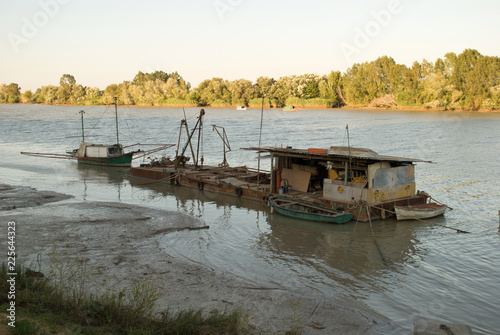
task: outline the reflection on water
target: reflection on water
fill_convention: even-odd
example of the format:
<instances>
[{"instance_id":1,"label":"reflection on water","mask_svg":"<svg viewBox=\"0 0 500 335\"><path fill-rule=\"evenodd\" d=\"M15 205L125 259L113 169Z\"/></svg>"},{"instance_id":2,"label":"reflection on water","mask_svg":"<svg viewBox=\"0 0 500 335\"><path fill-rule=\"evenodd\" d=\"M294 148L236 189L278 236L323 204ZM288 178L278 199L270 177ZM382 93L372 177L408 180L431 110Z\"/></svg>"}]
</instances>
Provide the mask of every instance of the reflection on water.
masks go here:
<instances>
[{"instance_id":1,"label":"reflection on water","mask_svg":"<svg viewBox=\"0 0 500 335\"><path fill-rule=\"evenodd\" d=\"M351 145L369 147L383 154L429 159L438 163L416 166L417 186L455 209L442 217L422 222L375 221L371 228L368 223L333 225L308 222L272 214L264 203L166 184L129 178L126 170L82 165L75 162L22 156L19 151L62 153L78 145L79 123L78 107L0 105L0 155L0 182L68 193L76 197L72 201L118 201L186 213L204 221L210 230L179 232L162 236L160 246L168 253L186 256L230 276L239 276L258 283L304 291L317 296L344 296L350 299L360 299L401 326L401 333L409 333L416 316L470 324L476 331L487 333L500 329L497 312L500 301L497 285L499 277L500 239L498 228L500 157L491 153L500 152L500 115L432 112L393 112L316 110L287 113L275 110L265 112L263 145L287 145L304 148L346 144L345 125L349 124ZM183 115L182 109L146 108L120 108L125 115L124 130L133 129L131 133L123 135L124 145L140 142L171 143L176 141L179 122ZM220 109L206 109L207 122L225 127L233 148L257 146L256 134L260 121L260 111L250 109L244 112ZM113 143L113 116L106 117L105 107L92 107L85 116L101 143ZM220 139L206 131L203 152L206 164L219 164L222 156ZM255 153L235 149L227 155L230 165L256 166ZM194 120L200 109L185 109L189 120ZM463 229L472 233L459 234L441 225Z\"/></svg>"}]
</instances>

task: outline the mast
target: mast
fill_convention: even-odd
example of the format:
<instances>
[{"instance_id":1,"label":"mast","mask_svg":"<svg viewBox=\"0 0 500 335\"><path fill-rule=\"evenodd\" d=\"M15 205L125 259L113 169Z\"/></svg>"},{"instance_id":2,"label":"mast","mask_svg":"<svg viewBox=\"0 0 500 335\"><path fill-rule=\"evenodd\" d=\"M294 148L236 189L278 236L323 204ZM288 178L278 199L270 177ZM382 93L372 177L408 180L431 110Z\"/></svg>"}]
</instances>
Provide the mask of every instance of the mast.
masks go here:
<instances>
[{"instance_id":1,"label":"mast","mask_svg":"<svg viewBox=\"0 0 500 335\"><path fill-rule=\"evenodd\" d=\"M84 129L84 123L83 114L85 113L84 110L81 110L79 113L81 114L81 118L82 134L82 143L85 142Z\"/></svg>"},{"instance_id":2,"label":"mast","mask_svg":"<svg viewBox=\"0 0 500 335\"><path fill-rule=\"evenodd\" d=\"M348 143L349 164L350 165L352 159L351 154L350 142L349 135L348 125L346 125L346 131ZM348 161L346 161L345 164L345 170L344 181L344 185L347 185L348 175L349 170L348 167Z\"/></svg>"},{"instance_id":3,"label":"mast","mask_svg":"<svg viewBox=\"0 0 500 335\"><path fill-rule=\"evenodd\" d=\"M260 180L260 171L261 151L261 141L262 131L263 121L264 101L264 93L262 96L261 119L260 122L259 145L258 156L258 162L257 181L257 187L259 190Z\"/></svg>"},{"instance_id":4,"label":"mast","mask_svg":"<svg viewBox=\"0 0 500 335\"><path fill-rule=\"evenodd\" d=\"M204 109L200 109L200 115L196 124L191 133L189 135L189 130L188 132L189 136L185 145L181 153L176 157L176 161L175 164L177 168L181 162L182 158L183 157L188 145L192 146L191 145L191 140L197 128L198 130L198 135L200 138L201 134L201 126L202 118L205 113ZM198 156L198 152L197 153L196 160L194 163L195 167L198 167L198 162L197 160ZM193 152L193 159L195 159L194 154ZM187 130L187 125L185 120L186 128ZM199 143L198 145L198 150L199 152ZM203 162L203 156L202 158L202 164ZM181 126L182 128L182 123Z\"/></svg>"},{"instance_id":5,"label":"mast","mask_svg":"<svg viewBox=\"0 0 500 335\"><path fill-rule=\"evenodd\" d=\"M116 126L116 131L117 145L119 145L119 135L118 122L117 105L117 99L115 96L114 99L115 110Z\"/></svg>"}]
</instances>

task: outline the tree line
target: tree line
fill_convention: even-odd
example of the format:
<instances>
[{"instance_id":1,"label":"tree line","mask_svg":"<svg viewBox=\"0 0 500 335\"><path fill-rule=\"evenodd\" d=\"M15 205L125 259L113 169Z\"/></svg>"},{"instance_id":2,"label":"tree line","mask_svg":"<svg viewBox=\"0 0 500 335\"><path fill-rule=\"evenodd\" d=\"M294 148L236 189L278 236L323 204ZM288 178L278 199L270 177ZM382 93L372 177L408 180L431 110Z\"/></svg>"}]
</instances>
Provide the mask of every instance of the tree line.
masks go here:
<instances>
[{"instance_id":1,"label":"tree line","mask_svg":"<svg viewBox=\"0 0 500 335\"><path fill-rule=\"evenodd\" d=\"M380 57L374 61L354 64L344 73L333 71L326 75L309 74L286 76L277 79L261 76L254 82L244 79L230 81L215 77L203 81L195 89L177 72L168 73L161 71L150 73L139 72L132 80L107 86L105 90L83 86L77 83L73 75L67 74L62 75L59 86L50 85L39 88L34 92L28 90L23 93L17 83L0 85L0 103L21 103L95 105L112 103L115 96L120 104L133 105L177 106L212 106L217 107L240 106L260 107L263 103L266 108L287 106L328 108L345 106L352 107L418 107L438 109L500 109L500 57L483 56L476 50L468 49L457 55L451 52L433 63L425 60L413 63L411 67L396 63L393 58L386 56Z\"/></svg>"}]
</instances>

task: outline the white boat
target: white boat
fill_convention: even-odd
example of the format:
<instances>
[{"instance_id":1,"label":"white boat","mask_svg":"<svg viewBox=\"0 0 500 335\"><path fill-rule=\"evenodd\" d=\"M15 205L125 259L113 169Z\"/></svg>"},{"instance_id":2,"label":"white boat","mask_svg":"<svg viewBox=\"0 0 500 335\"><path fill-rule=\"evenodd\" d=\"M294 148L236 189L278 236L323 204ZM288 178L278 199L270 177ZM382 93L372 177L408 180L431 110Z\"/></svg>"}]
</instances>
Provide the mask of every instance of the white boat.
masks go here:
<instances>
[{"instance_id":1,"label":"white boat","mask_svg":"<svg viewBox=\"0 0 500 335\"><path fill-rule=\"evenodd\" d=\"M236 110L238 110L245 111L246 109L246 107L244 106L237 106Z\"/></svg>"},{"instance_id":2,"label":"white boat","mask_svg":"<svg viewBox=\"0 0 500 335\"><path fill-rule=\"evenodd\" d=\"M447 206L443 204L431 203L426 203L424 204L413 205L407 206L395 206L395 209L397 220L406 220L425 219L432 218L437 216L442 215L446 212Z\"/></svg>"}]
</instances>

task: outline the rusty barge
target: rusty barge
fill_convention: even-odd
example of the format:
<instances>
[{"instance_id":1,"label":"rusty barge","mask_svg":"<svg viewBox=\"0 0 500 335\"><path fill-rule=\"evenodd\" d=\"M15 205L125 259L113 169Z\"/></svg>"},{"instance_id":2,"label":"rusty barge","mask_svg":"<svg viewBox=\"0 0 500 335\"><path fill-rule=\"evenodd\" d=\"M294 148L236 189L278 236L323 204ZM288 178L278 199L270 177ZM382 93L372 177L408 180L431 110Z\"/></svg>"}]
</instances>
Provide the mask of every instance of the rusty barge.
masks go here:
<instances>
[{"instance_id":1,"label":"rusty barge","mask_svg":"<svg viewBox=\"0 0 500 335\"><path fill-rule=\"evenodd\" d=\"M231 150L227 136L223 127L212 125L212 129L220 136L224 145L224 160L217 166L207 166L203 164L203 157L199 157L201 137L203 129L203 117L205 113L202 108L194 128L190 132L186 119L181 120L177 149L173 160L164 157L159 161L154 161L149 164L144 164L139 167L132 167L129 172L130 176L165 182L175 185L179 185L197 188L201 190L227 194L245 198L263 200L271 193L270 186L270 172L244 167L230 167L226 159L226 152ZM185 130L187 138L185 145L180 148L181 138ZM197 142L195 136L197 134Z\"/></svg>"},{"instance_id":2,"label":"rusty barge","mask_svg":"<svg viewBox=\"0 0 500 335\"><path fill-rule=\"evenodd\" d=\"M370 149L349 147L312 148L306 149L271 147L244 148L245 149L267 154L271 159L270 171L259 170L246 167L229 167L226 160L226 149L231 150L226 135L219 134L224 143L224 161L218 166L203 166L203 158L199 159L192 145L193 136L197 131L199 137L202 129L204 111L201 110L197 123L192 132L189 132L186 121L182 119L177 151L173 160L164 158L161 162L130 168L130 176L196 188L200 190L214 192L267 202L269 195L276 195L315 204L335 210L341 210L352 214L355 219L362 221L387 218L394 215L395 207L399 206L420 205L429 202L431 198L427 193L416 190L415 177L415 163L421 162L432 163L424 160L380 155ZM188 140L181 151L180 145L181 133L185 127ZM188 147L191 147L191 157L185 157ZM193 157L193 163L187 162Z\"/></svg>"}]
</instances>

